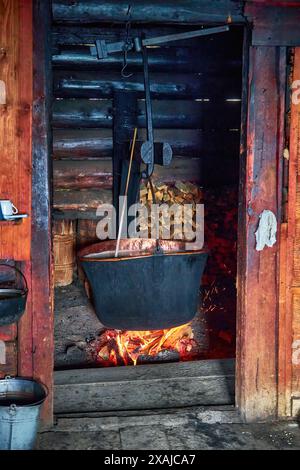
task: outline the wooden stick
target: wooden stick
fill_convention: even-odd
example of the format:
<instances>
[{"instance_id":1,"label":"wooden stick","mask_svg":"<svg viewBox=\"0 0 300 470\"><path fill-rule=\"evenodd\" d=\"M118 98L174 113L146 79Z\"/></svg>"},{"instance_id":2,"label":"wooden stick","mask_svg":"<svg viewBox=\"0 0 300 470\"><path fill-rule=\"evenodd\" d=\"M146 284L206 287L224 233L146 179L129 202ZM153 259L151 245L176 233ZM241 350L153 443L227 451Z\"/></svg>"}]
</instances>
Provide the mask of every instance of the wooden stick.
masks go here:
<instances>
[{"instance_id":1,"label":"wooden stick","mask_svg":"<svg viewBox=\"0 0 300 470\"><path fill-rule=\"evenodd\" d=\"M125 191L125 199L127 196L128 190L130 177L133 158L137 134L137 128L135 128L134 131L133 140L131 148L130 159L127 177ZM120 221L119 229L118 233L117 242L115 253L115 258L118 257L120 241L121 237L123 223L125 211L125 203L123 203Z\"/></svg>"}]
</instances>

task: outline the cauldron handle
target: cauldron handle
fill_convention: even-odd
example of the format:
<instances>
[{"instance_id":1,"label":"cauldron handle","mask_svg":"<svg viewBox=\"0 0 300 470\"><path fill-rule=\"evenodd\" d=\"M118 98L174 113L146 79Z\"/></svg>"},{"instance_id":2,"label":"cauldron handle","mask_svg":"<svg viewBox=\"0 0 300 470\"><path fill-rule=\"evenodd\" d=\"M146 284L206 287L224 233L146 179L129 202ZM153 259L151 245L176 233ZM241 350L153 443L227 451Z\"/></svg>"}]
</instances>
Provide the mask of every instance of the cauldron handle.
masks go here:
<instances>
[{"instance_id":1,"label":"cauldron handle","mask_svg":"<svg viewBox=\"0 0 300 470\"><path fill-rule=\"evenodd\" d=\"M5 266L14 270L20 274L22 279L23 279L25 286L25 292L28 293L28 286L26 278L23 273L19 269L14 266L12 266L8 264L4 263L0 263L0 266Z\"/></svg>"}]
</instances>

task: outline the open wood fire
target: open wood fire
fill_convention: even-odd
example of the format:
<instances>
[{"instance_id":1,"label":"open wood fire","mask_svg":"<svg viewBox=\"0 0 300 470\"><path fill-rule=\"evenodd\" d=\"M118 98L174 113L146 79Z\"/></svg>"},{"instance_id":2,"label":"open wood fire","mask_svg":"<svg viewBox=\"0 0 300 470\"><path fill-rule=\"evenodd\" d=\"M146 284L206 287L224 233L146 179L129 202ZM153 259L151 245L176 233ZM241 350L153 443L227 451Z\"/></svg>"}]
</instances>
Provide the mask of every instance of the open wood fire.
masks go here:
<instances>
[{"instance_id":1,"label":"open wood fire","mask_svg":"<svg viewBox=\"0 0 300 470\"><path fill-rule=\"evenodd\" d=\"M189 202L198 203L204 201L206 210L205 227L206 236L210 250L210 254L202 285L202 314L198 313L192 322L171 329L150 331L131 331L125 330L103 329L95 340L89 343L89 351L92 363L96 363L101 367L132 365L155 362L189 361L201 358L211 358L234 357L235 345L235 288L236 266L236 190L230 187L217 191L203 191L195 185L190 184L178 184L173 187L166 185L155 186L157 197L165 199L166 203L182 202L182 198L190 197ZM152 204L151 195L147 188L142 188L141 197L145 205Z\"/></svg>"},{"instance_id":2,"label":"open wood fire","mask_svg":"<svg viewBox=\"0 0 300 470\"><path fill-rule=\"evenodd\" d=\"M179 360L189 360L193 358L197 345L195 341L191 324L190 323L169 329L150 331L123 331L106 329L97 341L98 345L97 349L94 351L95 359L101 366L128 365L135 365L139 362L145 362L147 357L156 357L156 360L163 359L166 354L171 358Z\"/></svg>"}]
</instances>

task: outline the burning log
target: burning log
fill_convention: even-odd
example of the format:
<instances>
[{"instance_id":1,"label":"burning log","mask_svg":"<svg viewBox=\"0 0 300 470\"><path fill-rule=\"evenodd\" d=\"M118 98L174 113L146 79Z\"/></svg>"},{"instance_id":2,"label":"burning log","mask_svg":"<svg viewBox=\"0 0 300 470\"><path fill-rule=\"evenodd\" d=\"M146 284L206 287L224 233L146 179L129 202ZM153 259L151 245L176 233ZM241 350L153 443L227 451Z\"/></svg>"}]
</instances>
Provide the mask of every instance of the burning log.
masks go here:
<instances>
[{"instance_id":1,"label":"burning log","mask_svg":"<svg viewBox=\"0 0 300 470\"><path fill-rule=\"evenodd\" d=\"M166 356L170 359L176 357L181 360L187 360L193 356L196 344L193 338L193 333L191 324L188 324L166 330L148 331L131 331L105 330L96 341L89 344L96 361L102 366L125 365L135 365L144 361L146 356L149 360L152 356L157 361L162 360Z\"/></svg>"}]
</instances>

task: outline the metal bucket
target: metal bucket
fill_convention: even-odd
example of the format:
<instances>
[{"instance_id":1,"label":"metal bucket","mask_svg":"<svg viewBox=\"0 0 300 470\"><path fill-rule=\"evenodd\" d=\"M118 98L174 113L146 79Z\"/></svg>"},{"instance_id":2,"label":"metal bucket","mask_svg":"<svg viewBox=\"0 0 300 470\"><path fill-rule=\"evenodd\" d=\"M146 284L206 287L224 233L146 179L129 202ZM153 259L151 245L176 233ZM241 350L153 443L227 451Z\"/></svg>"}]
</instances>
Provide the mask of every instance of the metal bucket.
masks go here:
<instances>
[{"instance_id":1,"label":"metal bucket","mask_svg":"<svg viewBox=\"0 0 300 470\"><path fill-rule=\"evenodd\" d=\"M1 280L0 285L0 326L10 325L18 321L21 317L25 311L28 292L28 288L26 279L20 270L13 266L6 264L0 263L0 269L4 268L12 271L19 276L22 282L23 286L18 286L15 279L9 279L5 281Z\"/></svg>"},{"instance_id":2,"label":"metal bucket","mask_svg":"<svg viewBox=\"0 0 300 470\"><path fill-rule=\"evenodd\" d=\"M156 241L151 239L122 239L120 245L119 258L114 258L116 241L101 242L83 249L78 255L91 286L96 314L103 325L109 328L133 330L156 330L174 327L191 321L197 313L199 298L200 283L207 258L207 250L184 251L185 244L181 242L160 240L163 254L155 254Z\"/></svg>"},{"instance_id":3,"label":"metal bucket","mask_svg":"<svg viewBox=\"0 0 300 470\"><path fill-rule=\"evenodd\" d=\"M34 448L38 429L40 410L43 403L47 396L46 388L40 382L22 378L13 378L7 377L4 379L0 380L0 450L29 450Z\"/></svg>"}]
</instances>

